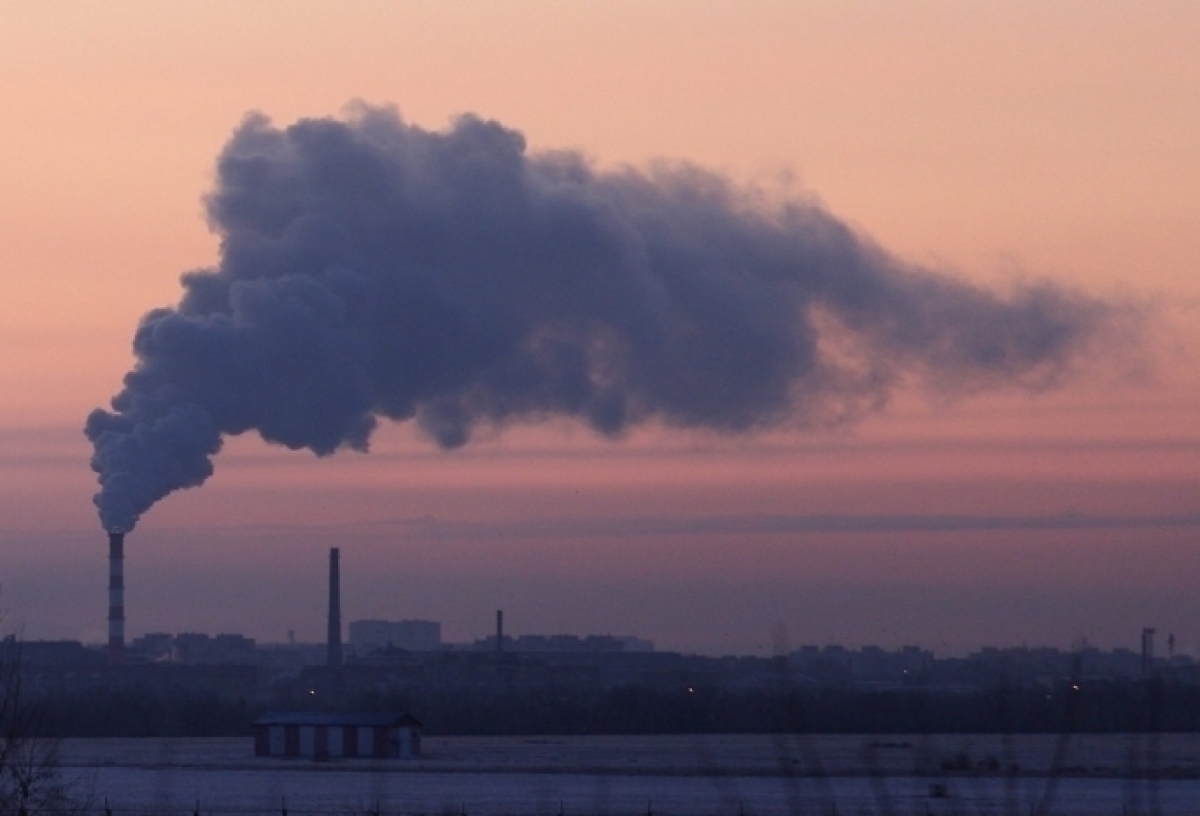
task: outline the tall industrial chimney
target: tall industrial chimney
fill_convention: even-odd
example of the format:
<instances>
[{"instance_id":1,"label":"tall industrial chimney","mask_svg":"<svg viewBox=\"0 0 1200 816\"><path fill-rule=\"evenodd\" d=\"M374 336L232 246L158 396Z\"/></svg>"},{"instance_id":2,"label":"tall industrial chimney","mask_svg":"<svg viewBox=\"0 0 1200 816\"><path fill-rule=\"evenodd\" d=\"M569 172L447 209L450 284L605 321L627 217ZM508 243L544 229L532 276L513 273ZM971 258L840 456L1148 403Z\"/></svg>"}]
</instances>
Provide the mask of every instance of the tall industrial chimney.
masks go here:
<instances>
[{"instance_id":1,"label":"tall industrial chimney","mask_svg":"<svg viewBox=\"0 0 1200 816\"><path fill-rule=\"evenodd\" d=\"M340 597L339 550L335 547L330 549L328 627L327 642L327 663L329 667L339 667L342 663L341 616Z\"/></svg>"},{"instance_id":2,"label":"tall industrial chimney","mask_svg":"<svg viewBox=\"0 0 1200 816\"><path fill-rule=\"evenodd\" d=\"M123 661L124 653L124 616L123 573L123 555L124 531L109 531L109 601L108 624L108 653L110 662L119 663Z\"/></svg>"},{"instance_id":3,"label":"tall industrial chimney","mask_svg":"<svg viewBox=\"0 0 1200 816\"><path fill-rule=\"evenodd\" d=\"M503 610L497 610L496 615L496 650L498 654L503 652Z\"/></svg>"}]
</instances>

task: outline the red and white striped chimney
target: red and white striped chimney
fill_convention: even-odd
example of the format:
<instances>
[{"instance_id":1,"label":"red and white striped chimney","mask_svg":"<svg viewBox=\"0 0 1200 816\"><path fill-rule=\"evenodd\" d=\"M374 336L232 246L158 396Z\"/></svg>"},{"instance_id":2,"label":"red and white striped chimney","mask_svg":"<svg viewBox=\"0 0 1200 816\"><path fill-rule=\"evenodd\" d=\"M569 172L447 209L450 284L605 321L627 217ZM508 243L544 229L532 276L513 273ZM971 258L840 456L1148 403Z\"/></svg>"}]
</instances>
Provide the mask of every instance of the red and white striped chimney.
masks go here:
<instances>
[{"instance_id":1,"label":"red and white striped chimney","mask_svg":"<svg viewBox=\"0 0 1200 816\"><path fill-rule=\"evenodd\" d=\"M124 611L123 556L124 531L109 531L109 602L108 625L108 653L110 662L117 663L122 662L124 655Z\"/></svg>"}]
</instances>

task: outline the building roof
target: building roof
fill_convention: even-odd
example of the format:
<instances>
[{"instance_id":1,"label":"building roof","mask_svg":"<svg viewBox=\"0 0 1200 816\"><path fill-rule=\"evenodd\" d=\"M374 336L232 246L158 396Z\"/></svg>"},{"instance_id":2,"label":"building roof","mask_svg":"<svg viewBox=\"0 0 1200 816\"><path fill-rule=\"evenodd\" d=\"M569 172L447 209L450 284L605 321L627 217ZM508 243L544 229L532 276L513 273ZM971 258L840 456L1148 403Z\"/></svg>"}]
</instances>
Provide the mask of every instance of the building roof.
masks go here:
<instances>
[{"instance_id":1,"label":"building roof","mask_svg":"<svg viewBox=\"0 0 1200 816\"><path fill-rule=\"evenodd\" d=\"M357 727L396 727L405 726L421 728L422 724L410 714L357 712L341 713L317 712L267 712L253 722L254 726L312 726Z\"/></svg>"}]
</instances>

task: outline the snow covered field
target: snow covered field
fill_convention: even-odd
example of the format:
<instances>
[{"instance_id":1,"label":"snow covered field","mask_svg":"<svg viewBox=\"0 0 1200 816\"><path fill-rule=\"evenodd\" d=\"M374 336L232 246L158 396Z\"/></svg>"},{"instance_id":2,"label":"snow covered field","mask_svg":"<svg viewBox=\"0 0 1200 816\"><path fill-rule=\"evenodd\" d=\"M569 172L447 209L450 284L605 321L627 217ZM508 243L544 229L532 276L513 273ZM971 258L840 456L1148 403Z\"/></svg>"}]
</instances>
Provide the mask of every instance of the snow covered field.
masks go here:
<instances>
[{"instance_id":1,"label":"snow covered field","mask_svg":"<svg viewBox=\"0 0 1200 816\"><path fill-rule=\"evenodd\" d=\"M150 813L206 813L280 813L285 800L290 814L355 812L503 814L690 814L893 813L1026 814L1033 812L1094 815L1132 813L1200 814L1200 735L1074 736L1065 741L1056 736L889 736L749 736L426 738L423 760L313 762L254 758L251 739L69 740L62 745L64 773L92 790L100 804L106 797L115 815Z\"/></svg>"}]
</instances>

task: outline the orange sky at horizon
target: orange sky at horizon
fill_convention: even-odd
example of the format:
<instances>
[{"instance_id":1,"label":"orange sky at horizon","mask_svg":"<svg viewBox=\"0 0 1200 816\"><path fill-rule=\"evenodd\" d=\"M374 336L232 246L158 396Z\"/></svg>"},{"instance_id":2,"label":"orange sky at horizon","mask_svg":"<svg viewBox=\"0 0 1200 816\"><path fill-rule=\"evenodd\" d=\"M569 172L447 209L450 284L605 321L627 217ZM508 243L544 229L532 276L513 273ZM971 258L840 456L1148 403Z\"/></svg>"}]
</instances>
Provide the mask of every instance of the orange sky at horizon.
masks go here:
<instances>
[{"instance_id":1,"label":"orange sky at horizon","mask_svg":"<svg viewBox=\"0 0 1200 816\"><path fill-rule=\"evenodd\" d=\"M0 10L0 267L6 279L0 309L0 573L5 603L31 636L87 637L101 630L104 574L90 498L94 483L79 427L89 409L107 402L130 364L129 337L143 312L178 300L180 272L214 263L218 249L201 212L218 151L245 113L260 109L279 123L335 114L352 99L396 105L406 119L434 129L470 110L524 132L532 150L578 149L604 167L667 158L691 161L776 192L814 197L900 258L1001 289L1014 279L1042 278L1159 309L1142 372L1139 352L1047 394L986 393L944 407L901 392L887 411L851 428L810 435L788 431L748 440L640 431L616 446L560 424L515 429L446 456L405 427L385 429L373 458L349 454L322 461L234 439L209 486L170 497L149 514L137 534L165 546L131 565L130 611L184 630L236 625L233 617L171 599L204 595L170 568L204 569L182 543L207 530L224 559L237 557L236 530L283 529L307 542L290 551L276 540L244 562L247 575L311 576L319 589L321 562L300 564L329 543L325 524L368 524L401 517L471 520L780 514L1049 516L1065 513L1172 517L1200 512L1200 194L1200 107L1190 102L1200 84L1200 6L1191 2L837 3L361 3L348 7L278 0L248 6L198 3L12 4ZM1011 642L1039 619L1062 645L1094 614L1099 641L1153 622L1184 627L1200 613L1163 557L1192 565L1195 527L1095 532L1100 557L1069 568L1084 533L1011 535L1012 559L972 557L961 535L899 536L915 555L889 588L886 563L904 549L875 535L802 537L792 555L777 536L697 540L686 592L664 572L687 548L680 536L608 542L598 554L572 538L557 557L534 542L504 541L493 552L525 590L543 584L556 601L527 606L555 626L603 626L605 612L665 643L708 648L684 629L705 605L746 604L719 647L769 650L769 627L782 622L798 637L917 640L942 610L937 642L970 643L994 629ZM478 549L461 541L417 558L433 588L418 588L382 555L397 531L361 543L363 616L436 617L462 637L487 633L481 614L510 592L477 576ZM829 578L821 602L844 616L810 628L795 622L818 612L769 588L758 608L729 588L789 580L818 589ZM320 634L297 600L278 589L252 612L268 641L288 628ZM645 592L583 614L569 600L593 572ZM888 633L868 621L887 597L913 616ZM999 587L1029 594L1031 612L1009 624ZM388 576L428 606L390 608ZM470 587L457 606L443 599L457 574ZM742 555L744 572L721 585L731 552ZM1135 577L1115 601L1115 563ZM138 569L159 588L138 599ZM1064 581L1061 598L1043 583L1048 574ZM846 588L867 586L881 593L874 601ZM56 594L51 576L61 573L70 592ZM223 580L213 565L206 592Z\"/></svg>"}]
</instances>

